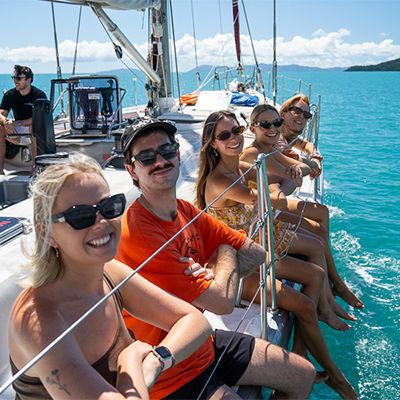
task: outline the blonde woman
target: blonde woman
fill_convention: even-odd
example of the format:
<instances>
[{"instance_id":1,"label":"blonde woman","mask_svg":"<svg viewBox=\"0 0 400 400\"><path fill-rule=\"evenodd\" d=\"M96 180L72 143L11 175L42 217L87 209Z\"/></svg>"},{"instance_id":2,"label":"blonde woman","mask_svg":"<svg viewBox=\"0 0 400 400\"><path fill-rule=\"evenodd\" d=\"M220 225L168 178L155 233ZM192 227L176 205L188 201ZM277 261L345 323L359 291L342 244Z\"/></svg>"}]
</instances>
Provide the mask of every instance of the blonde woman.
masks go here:
<instances>
[{"instance_id":1,"label":"blonde woman","mask_svg":"<svg viewBox=\"0 0 400 400\"><path fill-rule=\"evenodd\" d=\"M310 103L308 97L302 94L297 94L284 102L280 109L280 114L283 121L280 131L281 135L277 143L274 148L281 150L284 154L296 157L309 166L312 170L310 176L315 177L321 173L323 158L312 143L299 137L302 133L308 121L312 116L310 109ZM323 205L308 204L305 209L304 218L300 221L303 226L323 239L324 243L325 255L328 267L329 278L333 287L334 293L340 297L350 305L358 309L363 308L363 303L347 285L341 278L337 271L330 244L329 233L329 213L327 208ZM289 199L287 203L288 211L293 214L283 213L280 217L282 220L293 223L298 223L298 210L303 209L303 203L293 199ZM297 149L306 154L306 157L300 156L291 150L292 146Z\"/></svg>"},{"instance_id":2,"label":"blonde woman","mask_svg":"<svg viewBox=\"0 0 400 400\"><path fill-rule=\"evenodd\" d=\"M31 286L27 287L16 300L11 315L9 331L9 344L10 358L13 374L18 371L133 271L114 259L120 235L120 221L125 205L124 194L112 195L97 163L91 158L76 154L65 164L50 167L39 175L32 187L36 241L31 260L33 274ZM209 337L212 329L200 312L190 305L163 291L137 274L110 297L13 384L17 399L118 399L149 398L149 389L152 388L152 396L161 396L169 382L162 382L162 372L189 356ZM122 306L137 317L154 324L169 332L165 338L156 348L134 339L134 333L128 333L121 315Z\"/></svg>"}]
</instances>

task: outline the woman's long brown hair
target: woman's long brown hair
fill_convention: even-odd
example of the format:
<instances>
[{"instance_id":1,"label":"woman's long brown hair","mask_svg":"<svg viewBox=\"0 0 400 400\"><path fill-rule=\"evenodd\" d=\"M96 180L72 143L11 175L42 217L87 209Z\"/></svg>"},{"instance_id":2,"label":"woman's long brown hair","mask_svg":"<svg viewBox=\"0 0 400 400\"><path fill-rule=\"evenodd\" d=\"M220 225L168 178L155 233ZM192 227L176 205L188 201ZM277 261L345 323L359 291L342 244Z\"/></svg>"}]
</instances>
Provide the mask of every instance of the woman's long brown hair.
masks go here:
<instances>
[{"instance_id":1,"label":"woman's long brown hair","mask_svg":"<svg viewBox=\"0 0 400 400\"><path fill-rule=\"evenodd\" d=\"M200 151L200 159L198 175L196 186L196 196L195 203L198 208L204 209L206 205L205 196L205 188L207 179L214 170L219 161L220 158L218 154L211 145L215 137L215 131L219 121L224 118L230 118L237 122L238 126L239 123L235 114L226 110L222 110L220 111L214 112L209 115L204 124L202 136L202 147Z\"/></svg>"}]
</instances>

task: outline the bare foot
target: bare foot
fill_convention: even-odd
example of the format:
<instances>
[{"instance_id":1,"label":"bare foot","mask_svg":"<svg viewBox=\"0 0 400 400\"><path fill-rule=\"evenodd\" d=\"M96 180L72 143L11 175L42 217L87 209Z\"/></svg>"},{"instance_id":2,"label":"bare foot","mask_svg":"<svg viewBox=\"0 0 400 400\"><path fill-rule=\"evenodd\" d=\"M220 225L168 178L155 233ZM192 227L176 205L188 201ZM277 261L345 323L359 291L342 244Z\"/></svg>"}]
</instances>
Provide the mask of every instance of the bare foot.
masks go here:
<instances>
[{"instance_id":1,"label":"bare foot","mask_svg":"<svg viewBox=\"0 0 400 400\"><path fill-rule=\"evenodd\" d=\"M334 312L340 317L350 321L355 321L358 319L352 315L348 313L338 304L335 301L331 303L330 304Z\"/></svg>"},{"instance_id":2,"label":"bare foot","mask_svg":"<svg viewBox=\"0 0 400 400\"><path fill-rule=\"evenodd\" d=\"M327 371L317 371L315 379L314 384L318 384L327 381L327 380L329 377L329 375Z\"/></svg>"},{"instance_id":3,"label":"bare foot","mask_svg":"<svg viewBox=\"0 0 400 400\"><path fill-rule=\"evenodd\" d=\"M355 400L359 399L354 389L344 376L341 373L341 377L336 379L331 377L327 377L329 378L325 381L325 383L338 393L343 399Z\"/></svg>"},{"instance_id":4,"label":"bare foot","mask_svg":"<svg viewBox=\"0 0 400 400\"><path fill-rule=\"evenodd\" d=\"M347 331L351 326L347 324L338 317L333 311L330 311L326 314L320 314L319 316L319 320L326 323L327 324L331 327L336 330L343 331Z\"/></svg>"},{"instance_id":5,"label":"bare foot","mask_svg":"<svg viewBox=\"0 0 400 400\"><path fill-rule=\"evenodd\" d=\"M333 293L341 298L346 302L353 307L359 309L363 309L364 305L360 299L355 295L353 291L344 284L342 285L333 287Z\"/></svg>"}]
</instances>

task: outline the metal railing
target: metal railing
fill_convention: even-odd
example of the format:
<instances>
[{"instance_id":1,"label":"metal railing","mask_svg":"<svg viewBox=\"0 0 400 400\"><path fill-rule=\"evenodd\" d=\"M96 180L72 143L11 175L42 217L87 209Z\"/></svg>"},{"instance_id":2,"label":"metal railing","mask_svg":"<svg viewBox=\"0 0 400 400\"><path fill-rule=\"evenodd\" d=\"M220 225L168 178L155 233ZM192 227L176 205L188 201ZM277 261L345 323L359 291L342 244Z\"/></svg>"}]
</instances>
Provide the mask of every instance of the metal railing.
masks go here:
<instances>
[{"instance_id":1,"label":"metal railing","mask_svg":"<svg viewBox=\"0 0 400 400\"><path fill-rule=\"evenodd\" d=\"M260 219L264 220L264 216L268 214L268 238L272 239L272 243L268 242L268 248L273 250L273 237L272 214L266 211L265 206L266 204L270 206L270 202L268 194L268 181L264 159L267 155L261 154L257 160L249 169L226 189L211 203L183 227L137 268L87 311L68 328L47 346L36 356L0 387L0 394L2 394L10 385L39 361L61 341L68 334L79 325L120 288L149 262L163 250L187 228L192 224L232 187L241 181L242 177L246 175L255 167L257 167L257 180L263 189L260 190L259 203L259 213ZM265 315L261 317L265 324L267 320L266 316L267 311L266 302L267 296L265 283L268 269L267 261L263 264L262 273L262 282L264 294L262 294L265 304L262 311ZM265 239L266 235L265 224L262 225L260 241L265 244ZM273 255L272 259L268 260L268 265L270 270L274 271ZM262 330L266 333L266 325ZM270 250L269 255L274 254ZM263 193L267 194L267 199ZM272 272L273 276L275 276L275 272ZM275 305L277 300L273 300Z\"/></svg>"},{"instance_id":2,"label":"metal railing","mask_svg":"<svg viewBox=\"0 0 400 400\"><path fill-rule=\"evenodd\" d=\"M263 339L267 339L268 324L267 314L268 310L267 301L268 296L266 283L269 274L271 295L271 306L270 310L273 314L277 312L276 294L276 287L275 283L276 277L274 245L273 212L268 186L268 180L266 164L266 158L273 155L277 150L267 154L261 153L253 164L236 180L220 194L198 214L166 242L137 268L79 318L68 328L48 345L41 352L9 379L0 387L0 395L16 380L47 354L56 345L67 335L81 323L138 272L150 261L162 251L186 229L192 224L229 190L238 183L252 170L256 167L258 200L258 216L257 220L253 221L250 228L249 236L254 237L258 232L260 244L267 250L267 257L260 269L260 285L249 306L253 303L258 292L260 290L261 336ZM240 283L237 300L241 294L243 286L243 278ZM244 316L239 322L237 329L243 321Z\"/></svg>"},{"instance_id":3,"label":"metal railing","mask_svg":"<svg viewBox=\"0 0 400 400\"><path fill-rule=\"evenodd\" d=\"M313 101L312 98L313 94L312 89L312 84L308 83L301 79L297 79L293 78L283 75L277 75L277 86L281 86L280 87L279 99L281 104L287 99L299 93L303 93L307 95L311 103ZM272 72L270 70L267 75L267 94L268 98L273 98Z\"/></svg>"}]
</instances>

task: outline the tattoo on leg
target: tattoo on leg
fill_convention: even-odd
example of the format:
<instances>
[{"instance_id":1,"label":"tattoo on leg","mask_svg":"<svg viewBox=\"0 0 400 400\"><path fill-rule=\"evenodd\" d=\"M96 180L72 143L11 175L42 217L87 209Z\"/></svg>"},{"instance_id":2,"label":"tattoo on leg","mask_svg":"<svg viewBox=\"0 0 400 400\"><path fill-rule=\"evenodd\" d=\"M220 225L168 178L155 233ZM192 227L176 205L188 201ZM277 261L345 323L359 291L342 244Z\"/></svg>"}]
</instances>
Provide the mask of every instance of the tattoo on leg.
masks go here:
<instances>
[{"instance_id":1,"label":"tattoo on leg","mask_svg":"<svg viewBox=\"0 0 400 400\"><path fill-rule=\"evenodd\" d=\"M60 378L60 372L58 369L54 369L56 370L51 371L51 377L47 377L45 381L49 384L54 384L58 386L58 389L63 391L70 396L71 396L71 393L67 390L66 385L61 383Z\"/></svg>"}]
</instances>

